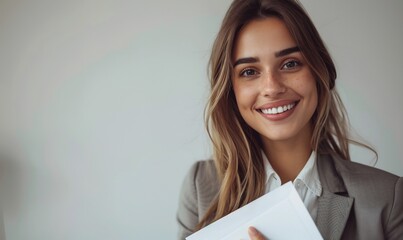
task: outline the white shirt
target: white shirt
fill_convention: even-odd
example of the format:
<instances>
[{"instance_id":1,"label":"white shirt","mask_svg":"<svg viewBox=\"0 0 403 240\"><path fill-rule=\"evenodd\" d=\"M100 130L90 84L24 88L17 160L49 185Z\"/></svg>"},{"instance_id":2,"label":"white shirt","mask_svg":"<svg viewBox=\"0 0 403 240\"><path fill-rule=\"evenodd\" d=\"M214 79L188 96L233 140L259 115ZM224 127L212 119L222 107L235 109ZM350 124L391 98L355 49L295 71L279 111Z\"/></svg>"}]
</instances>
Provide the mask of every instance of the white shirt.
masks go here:
<instances>
[{"instance_id":1,"label":"white shirt","mask_svg":"<svg viewBox=\"0 0 403 240\"><path fill-rule=\"evenodd\" d=\"M311 154L305 165L296 178L293 182L294 185L305 206L313 219L315 220L317 215L318 201L318 197L322 194L322 189L316 164L316 154L313 150ZM263 158L265 165L267 179L266 180L266 193L267 193L282 185L281 180L277 173L273 169L265 154L262 151Z\"/></svg>"}]
</instances>

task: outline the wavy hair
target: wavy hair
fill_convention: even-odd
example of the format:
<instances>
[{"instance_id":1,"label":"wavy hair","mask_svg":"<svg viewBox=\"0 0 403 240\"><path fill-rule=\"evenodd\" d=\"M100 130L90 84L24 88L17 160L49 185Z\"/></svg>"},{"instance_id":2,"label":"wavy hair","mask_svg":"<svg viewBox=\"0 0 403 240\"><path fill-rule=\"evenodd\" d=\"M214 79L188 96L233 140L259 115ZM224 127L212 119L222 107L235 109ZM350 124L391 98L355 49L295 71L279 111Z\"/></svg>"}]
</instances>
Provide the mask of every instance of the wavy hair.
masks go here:
<instances>
[{"instance_id":1,"label":"wavy hair","mask_svg":"<svg viewBox=\"0 0 403 240\"><path fill-rule=\"evenodd\" d=\"M254 20L270 17L277 17L284 22L307 62L315 78L318 92L318 103L317 108L312 118L313 132L311 142L312 149L318 153L334 154L345 160L350 160L349 149L349 141L365 146L348 138L348 121L345 109L335 88L335 81L337 76L334 64L318 32L306 12L297 0L235 0L231 5L225 16L213 46L209 64L209 73L211 92L205 111L205 124L213 145L213 156L221 184L219 193L198 225L198 229L226 215L264 194L266 174L261 153L262 144L258 133L247 125L239 113L231 83L231 79L233 68L232 57L234 45L237 35L243 26Z\"/></svg>"}]
</instances>

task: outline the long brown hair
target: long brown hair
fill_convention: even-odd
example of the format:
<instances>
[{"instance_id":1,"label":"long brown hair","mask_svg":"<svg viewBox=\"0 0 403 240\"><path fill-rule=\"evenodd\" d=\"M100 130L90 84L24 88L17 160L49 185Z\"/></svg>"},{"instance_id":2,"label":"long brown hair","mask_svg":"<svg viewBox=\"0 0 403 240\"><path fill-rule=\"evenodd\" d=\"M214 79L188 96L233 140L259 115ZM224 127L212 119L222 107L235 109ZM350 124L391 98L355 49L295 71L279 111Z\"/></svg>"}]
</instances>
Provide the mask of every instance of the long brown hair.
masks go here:
<instances>
[{"instance_id":1,"label":"long brown hair","mask_svg":"<svg viewBox=\"0 0 403 240\"><path fill-rule=\"evenodd\" d=\"M259 197L264 193L266 176L261 150L261 143L258 133L247 125L239 113L231 83L232 67L232 57L235 39L241 28L253 20L276 16L283 21L287 27L307 62L316 80L318 95L318 106L312 118L313 132L311 142L312 149L318 153L329 153L334 154L345 160L350 160L347 115L344 107L335 88L335 81L337 76L334 64L320 36L308 15L297 0L235 0L231 5L225 16L213 46L209 64L209 72L211 84L211 94L205 112L206 127L213 144L213 156L221 184L218 195L197 227L200 228L222 217Z\"/></svg>"}]
</instances>

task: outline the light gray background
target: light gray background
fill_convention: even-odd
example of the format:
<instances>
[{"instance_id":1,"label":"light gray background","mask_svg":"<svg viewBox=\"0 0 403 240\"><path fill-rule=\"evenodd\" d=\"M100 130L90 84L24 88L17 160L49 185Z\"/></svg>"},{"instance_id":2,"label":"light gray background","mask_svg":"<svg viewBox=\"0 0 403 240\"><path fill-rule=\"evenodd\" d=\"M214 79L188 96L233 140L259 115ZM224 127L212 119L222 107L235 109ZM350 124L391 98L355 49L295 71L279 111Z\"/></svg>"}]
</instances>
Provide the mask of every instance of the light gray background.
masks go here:
<instances>
[{"instance_id":1,"label":"light gray background","mask_svg":"<svg viewBox=\"0 0 403 240\"><path fill-rule=\"evenodd\" d=\"M230 1L200 0L145 1L111 0L34 1L24 0L0 0L0 116L1 178L0 239L16 240L147 239L175 239L176 229L175 215L179 190L184 175L194 161L210 157L210 148L203 124L203 111L208 89L206 70L211 44ZM339 73L337 84L349 112L353 128L378 150L380 158L375 166L403 176L403 126L403 79L402 75L403 37L403 0L379 0L302 0L334 57ZM374 164L373 154L353 148L354 160L367 164Z\"/></svg>"}]
</instances>

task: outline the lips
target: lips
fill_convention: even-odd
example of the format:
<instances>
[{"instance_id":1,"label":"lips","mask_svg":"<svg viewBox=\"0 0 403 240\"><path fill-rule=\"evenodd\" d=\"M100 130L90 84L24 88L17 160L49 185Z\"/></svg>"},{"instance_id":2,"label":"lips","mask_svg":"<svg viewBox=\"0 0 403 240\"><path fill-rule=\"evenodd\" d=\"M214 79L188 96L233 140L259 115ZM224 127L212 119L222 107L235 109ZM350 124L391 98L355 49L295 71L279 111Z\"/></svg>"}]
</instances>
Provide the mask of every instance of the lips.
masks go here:
<instances>
[{"instance_id":1,"label":"lips","mask_svg":"<svg viewBox=\"0 0 403 240\"><path fill-rule=\"evenodd\" d=\"M281 101L274 103L264 105L256 109L259 112L268 119L276 121L284 119L291 115L295 108L298 104L300 100L294 101L296 100L283 100L285 101Z\"/></svg>"},{"instance_id":2,"label":"lips","mask_svg":"<svg viewBox=\"0 0 403 240\"><path fill-rule=\"evenodd\" d=\"M279 114L290 110L294 108L296 104L297 103L291 103L281 106L275 107L264 109L260 109L261 112L265 114Z\"/></svg>"},{"instance_id":3,"label":"lips","mask_svg":"<svg viewBox=\"0 0 403 240\"><path fill-rule=\"evenodd\" d=\"M271 115L280 114L284 112L288 111L292 109L297 105L299 101L294 101L289 100L285 101L281 101L276 103L270 104L266 104L256 109L264 114L269 114Z\"/></svg>"}]
</instances>

